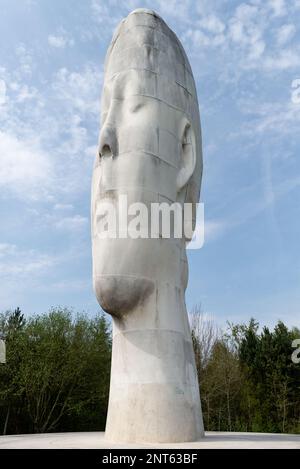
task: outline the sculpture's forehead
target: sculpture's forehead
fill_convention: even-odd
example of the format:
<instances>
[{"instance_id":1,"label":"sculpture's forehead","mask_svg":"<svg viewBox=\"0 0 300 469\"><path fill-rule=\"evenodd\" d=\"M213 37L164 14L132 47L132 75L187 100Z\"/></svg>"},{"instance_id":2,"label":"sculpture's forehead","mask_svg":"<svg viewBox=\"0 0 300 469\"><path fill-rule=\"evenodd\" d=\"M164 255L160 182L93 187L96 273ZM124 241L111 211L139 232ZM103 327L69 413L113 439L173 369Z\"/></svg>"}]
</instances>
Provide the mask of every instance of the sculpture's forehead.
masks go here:
<instances>
[{"instance_id":1,"label":"sculpture's forehead","mask_svg":"<svg viewBox=\"0 0 300 469\"><path fill-rule=\"evenodd\" d=\"M106 67L104 83L104 94L108 94L108 101L112 98L119 99L124 99L132 95L137 95L155 98L169 106L171 106L184 112L189 116L193 116L193 114L198 107L195 86L193 77L186 67L181 61L173 57L173 52L167 52L167 50L157 48L145 43L130 40L126 43L126 37L122 43L122 48L114 48L108 59Z\"/></svg>"},{"instance_id":2,"label":"sculpture's forehead","mask_svg":"<svg viewBox=\"0 0 300 469\"><path fill-rule=\"evenodd\" d=\"M191 69L182 47L174 34L159 18L157 21L155 16L147 14L139 15L132 14L122 23L115 34L107 55L105 67L105 81L108 82L118 74L131 69L153 72L153 74L164 76L169 82L177 84L186 90L192 96L196 97L196 91Z\"/></svg>"},{"instance_id":3,"label":"sculpture's forehead","mask_svg":"<svg viewBox=\"0 0 300 469\"><path fill-rule=\"evenodd\" d=\"M184 51L181 45L173 32L168 28L162 29L161 25L155 28L151 26L138 23L130 24L124 23L112 41L112 47L113 53L117 53L123 51L127 48L147 45L157 49L167 54L172 58L173 62L178 62L186 66L191 74L191 69Z\"/></svg>"}]
</instances>

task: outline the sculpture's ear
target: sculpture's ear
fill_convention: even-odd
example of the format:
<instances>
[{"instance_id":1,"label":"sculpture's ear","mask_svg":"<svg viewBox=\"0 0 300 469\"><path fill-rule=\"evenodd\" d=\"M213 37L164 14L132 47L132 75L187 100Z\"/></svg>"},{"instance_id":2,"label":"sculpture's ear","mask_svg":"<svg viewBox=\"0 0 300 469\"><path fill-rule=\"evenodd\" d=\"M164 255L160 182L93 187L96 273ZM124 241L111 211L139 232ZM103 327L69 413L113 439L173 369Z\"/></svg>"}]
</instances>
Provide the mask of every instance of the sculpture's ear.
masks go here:
<instances>
[{"instance_id":1,"label":"sculpture's ear","mask_svg":"<svg viewBox=\"0 0 300 469\"><path fill-rule=\"evenodd\" d=\"M196 151L195 138L194 133L192 127L189 122L186 122L182 133L181 142L181 150L179 170L177 177L177 192L180 192L188 182L193 174L195 169L196 163Z\"/></svg>"}]
</instances>

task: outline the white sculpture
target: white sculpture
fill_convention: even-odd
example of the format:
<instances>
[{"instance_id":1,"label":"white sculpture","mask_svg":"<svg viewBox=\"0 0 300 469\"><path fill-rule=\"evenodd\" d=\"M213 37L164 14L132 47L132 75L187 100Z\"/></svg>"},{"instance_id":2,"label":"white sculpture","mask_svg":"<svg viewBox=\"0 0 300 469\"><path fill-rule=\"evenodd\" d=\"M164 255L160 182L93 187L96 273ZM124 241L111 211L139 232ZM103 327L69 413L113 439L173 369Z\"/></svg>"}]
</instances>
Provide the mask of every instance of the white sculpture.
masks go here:
<instances>
[{"instance_id":1,"label":"white sculpture","mask_svg":"<svg viewBox=\"0 0 300 469\"><path fill-rule=\"evenodd\" d=\"M6 363L6 345L4 340L0 339L0 363Z\"/></svg>"},{"instance_id":2,"label":"white sculpture","mask_svg":"<svg viewBox=\"0 0 300 469\"><path fill-rule=\"evenodd\" d=\"M199 199L202 163L200 119L195 84L187 57L177 37L155 12L138 8L120 23L114 35L106 57L101 115L102 119L99 146L94 168L92 188L92 234L94 291L102 308L113 317L113 342L110 393L106 429L106 439L117 442L180 442L197 440L204 435L198 384L191 337L185 303L185 293L188 277L186 246L187 239L146 238L133 239L124 235L126 227L120 226L120 236L102 238L103 225L102 206L109 201L117 208L120 196L127 196L129 204L142 201L148 208L153 203L191 202L194 207Z\"/></svg>"}]
</instances>

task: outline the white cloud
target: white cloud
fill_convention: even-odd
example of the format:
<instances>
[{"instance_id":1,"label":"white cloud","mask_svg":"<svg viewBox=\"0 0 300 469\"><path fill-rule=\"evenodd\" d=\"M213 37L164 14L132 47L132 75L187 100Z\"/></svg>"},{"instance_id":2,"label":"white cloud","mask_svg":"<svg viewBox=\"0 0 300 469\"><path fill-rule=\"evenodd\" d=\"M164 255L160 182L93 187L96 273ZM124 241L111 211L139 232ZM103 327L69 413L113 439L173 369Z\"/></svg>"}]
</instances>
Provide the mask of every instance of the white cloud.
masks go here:
<instances>
[{"instance_id":1,"label":"white cloud","mask_svg":"<svg viewBox=\"0 0 300 469\"><path fill-rule=\"evenodd\" d=\"M217 34L223 33L224 29L225 31L225 26L223 22L215 15L211 14L203 18L200 22L200 26L212 33Z\"/></svg>"},{"instance_id":2,"label":"white cloud","mask_svg":"<svg viewBox=\"0 0 300 469\"><path fill-rule=\"evenodd\" d=\"M267 70L286 70L292 68L298 68L300 65L300 53L295 50L291 49L285 49L276 54L266 57L261 66Z\"/></svg>"},{"instance_id":3,"label":"white cloud","mask_svg":"<svg viewBox=\"0 0 300 469\"><path fill-rule=\"evenodd\" d=\"M298 44L290 48L286 47L297 32L294 23L284 21L284 17L288 13L292 16L297 7L296 3L286 2L282 0L270 0L265 2L259 0L241 3L234 8L228 10L228 14L224 15L224 11L218 8L216 3L212 4L210 11L202 12L199 8L200 19L197 21L192 17L183 35L184 42L188 49L191 45L196 60L200 52L205 53L204 48L213 48L218 49L218 60L222 64L224 76L232 75L232 69L239 78L248 70L267 72L274 70L284 70L299 67L299 60L300 52ZM275 36L275 41L270 39L271 35Z\"/></svg>"},{"instance_id":4,"label":"white cloud","mask_svg":"<svg viewBox=\"0 0 300 469\"><path fill-rule=\"evenodd\" d=\"M82 114L87 113L100 114L100 93L102 81L102 75L100 68L96 68L94 64L87 64L82 72L70 71L66 68L62 68L57 72L52 86L57 94L57 97L63 100L81 112Z\"/></svg>"},{"instance_id":5,"label":"white cloud","mask_svg":"<svg viewBox=\"0 0 300 469\"><path fill-rule=\"evenodd\" d=\"M5 104L7 98L6 95L6 84L4 80L2 79L0 79L0 105Z\"/></svg>"},{"instance_id":6,"label":"white cloud","mask_svg":"<svg viewBox=\"0 0 300 469\"><path fill-rule=\"evenodd\" d=\"M249 52L248 58L250 61L259 59L263 54L266 46L264 41L262 40L257 40L256 42L255 40Z\"/></svg>"},{"instance_id":7,"label":"white cloud","mask_svg":"<svg viewBox=\"0 0 300 469\"><path fill-rule=\"evenodd\" d=\"M59 219L59 220L55 222L55 227L59 229L70 231L74 231L80 230L85 227L88 223L89 219L78 214L70 217L63 217Z\"/></svg>"},{"instance_id":8,"label":"white cloud","mask_svg":"<svg viewBox=\"0 0 300 469\"><path fill-rule=\"evenodd\" d=\"M8 255L14 254L16 250L16 246L12 244L6 243L0 243L0 258L2 258Z\"/></svg>"},{"instance_id":9,"label":"white cloud","mask_svg":"<svg viewBox=\"0 0 300 469\"><path fill-rule=\"evenodd\" d=\"M45 285L42 290L51 290L55 291L59 290L66 291L73 291L78 292L85 291L91 289L91 281L90 279L86 280L74 279L75 280L70 279L72 280L64 280L50 284Z\"/></svg>"},{"instance_id":10,"label":"white cloud","mask_svg":"<svg viewBox=\"0 0 300 469\"><path fill-rule=\"evenodd\" d=\"M28 85L23 85L18 87L18 91L17 98L16 97L17 102L22 102L26 100L36 98L38 97L38 93L37 89L33 87L29 87Z\"/></svg>"},{"instance_id":11,"label":"white cloud","mask_svg":"<svg viewBox=\"0 0 300 469\"><path fill-rule=\"evenodd\" d=\"M74 41L72 38L68 37L66 33L64 31L62 34L56 35L49 35L48 38L48 43L51 47L58 48L64 48L67 46L72 46L74 45Z\"/></svg>"},{"instance_id":12,"label":"white cloud","mask_svg":"<svg viewBox=\"0 0 300 469\"><path fill-rule=\"evenodd\" d=\"M294 105L289 98L286 102L270 102L258 103L248 100L239 100L237 103L241 112L245 116L244 125L239 128L239 133L234 137L239 137L242 135L249 135L252 139L255 135L259 137L262 135L266 136L270 132L277 136L283 138L284 135L297 136L298 131L300 124L300 106Z\"/></svg>"},{"instance_id":13,"label":"white cloud","mask_svg":"<svg viewBox=\"0 0 300 469\"><path fill-rule=\"evenodd\" d=\"M219 220L205 220L204 225L204 243L206 243L214 240L218 238L223 235L228 228L227 223L223 221Z\"/></svg>"},{"instance_id":14,"label":"white cloud","mask_svg":"<svg viewBox=\"0 0 300 469\"><path fill-rule=\"evenodd\" d=\"M274 16L277 17L285 16L287 13L287 6L285 0L269 0L269 4Z\"/></svg>"},{"instance_id":15,"label":"white cloud","mask_svg":"<svg viewBox=\"0 0 300 469\"><path fill-rule=\"evenodd\" d=\"M48 37L48 44L53 47L58 48L63 48L65 47L67 43L66 39L62 36L58 36L50 35Z\"/></svg>"},{"instance_id":16,"label":"white cloud","mask_svg":"<svg viewBox=\"0 0 300 469\"><path fill-rule=\"evenodd\" d=\"M194 22L196 27L188 27L183 35L183 39L190 39L196 49L202 46L209 47L214 47L219 46L224 43L225 39L224 30L225 32L225 25L216 15L212 14L205 15L207 16L202 16L200 20Z\"/></svg>"},{"instance_id":17,"label":"white cloud","mask_svg":"<svg viewBox=\"0 0 300 469\"><path fill-rule=\"evenodd\" d=\"M72 204L68 204L56 203L53 208L54 208L54 210L62 211L66 211L73 210L74 206Z\"/></svg>"},{"instance_id":18,"label":"white cloud","mask_svg":"<svg viewBox=\"0 0 300 469\"><path fill-rule=\"evenodd\" d=\"M230 18L228 32L229 48L231 40L241 51L245 51L241 56L241 63L247 66L253 63L257 63L257 60L261 57L265 50L266 46L263 36L264 36L265 25L263 20L264 16L263 11L258 8L257 6L245 4L241 4L236 9L233 16Z\"/></svg>"},{"instance_id":19,"label":"white cloud","mask_svg":"<svg viewBox=\"0 0 300 469\"><path fill-rule=\"evenodd\" d=\"M264 36L268 26L268 17L266 7L259 3L255 5L252 4L242 3L235 8L227 18L217 14L217 9L215 5L215 12L211 12L203 15L199 21L192 21L183 36L185 42L191 41L195 54L199 54L200 46L217 48L220 52L222 62L224 67L233 67L237 72L243 69L253 68L257 68L261 66L261 59L264 55L267 49L267 40Z\"/></svg>"},{"instance_id":20,"label":"white cloud","mask_svg":"<svg viewBox=\"0 0 300 469\"><path fill-rule=\"evenodd\" d=\"M75 71L61 68L43 81L42 88L38 83L32 86L30 77L19 67L10 71L0 68L0 94L4 103L1 107L0 120L0 195L9 194L25 200L31 199L41 202L52 200L63 204L66 199L70 201L73 197L88 190L90 183L90 174L93 163L94 145L97 141L97 129L100 116L100 96L102 75L99 67L90 62L84 68ZM20 46L21 54L25 54L25 47ZM87 131L87 127L93 125L96 129Z\"/></svg>"},{"instance_id":21,"label":"white cloud","mask_svg":"<svg viewBox=\"0 0 300 469\"><path fill-rule=\"evenodd\" d=\"M245 35L243 23L239 20L235 18L232 18L229 23L229 36L232 41L237 43L244 42Z\"/></svg>"},{"instance_id":22,"label":"white cloud","mask_svg":"<svg viewBox=\"0 0 300 469\"><path fill-rule=\"evenodd\" d=\"M10 264L0 264L0 274L4 274L5 276L10 275L18 275L22 274L25 275L30 274L44 270L49 267L53 265L53 260L47 255L43 255L45 256L40 256L36 258L29 261L27 259L23 260L19 259L14 262Z\"/></svg>"},{"instance_id":23,"label":"white cloud","mask_svg":"<svg viewBox=\"0 0 300 469\"><path fill-rule=\"evenodd\" d=\"M225 37L223 34L211 35L205 33L200 29L193 29L189 28L186 32L184 36L184 39L191 39L192 42L194 47L199 49L201 46L208 47L216 47L222 45L225 41Z\"/></svg>"},{"instance_id":24,"label":"white cloud","mask_svg":"<svg viewBox=\"0 0 300 469\"><path fill-rule=\"evenodd\" d=\"M246 24L252 21L252 19L256 17L258 13L258 9L257 6L251 5L244 3L243 3L237 7L235 11L234 16L235 17L241 21L242 23Z\"/></svg>"},{"instance_id":25,"label":"white cloud","mask_svg":"<svg viewBox=\"0 0 300 469\"><path fill-rule=\"evenodd\" d=\"M299 127L300 123L300 107L295 106L290 102L284 106L282 103L278 104L271 104L262 109L262 114L256 123L255 128L257 132L263 133L267 131L271 131L282 134L288 134L295 135L295 133Z\"/></svg>"},{"instance_id":26,"label":"white cloud","mask_svg":"<svg viewBox=\"0 0 300 469\"><path fill-rule=\"evenodd\" d=\"M27 275L41 272L55 265L56 259L46 254L41 253L33 249L28 250L20 249L15 244L3 243L0 246L0 255L1 259L0 268L0 275L2 279L11 277Z\"/></svg>"},{"instance_id":27,"label":"white cloud","mask_svg":"<svg viewBox=\"0 0 300 469\"><path fill-rule=\"evenodd\" d=\"M280 46L283 45L284 45L292 39L296 32L296 26L295 28L294 24L285 24L278 29L277 34L277 41Z\"/></svg>"},{"instance_id":28,"label":"white cloud","mask_svg":"<svg viewBox=\"0 0 300 469\"><path fill-rule=\"evenodd\" d=\"M22 198L39 198L46 195L51 181L53 172L49 157L44 151L39 148L39 144L36 141L24 140L12 134L6 132L0 131L0 188L18 195Z\"/></svg>"},{"instance_id":29,"label":"white cloud","mask_svg":"<svg viewBox=\"0 0 300 469\"><path fill-rule=\"evenodd\" d=\"M89 28L83 28L81 32L81 38L84 40L101 40L105 37L109 40L111 37L113 32L117 25L122 19L122 10L130 8L129 0L127 0L126 4L122 1L118 1L118 9L114 8L110 1L107 5L101 0L91 0L90 5L91 10L90 15L91 21L89 21ZM131 9L137 8L137 6L132 5Z\"/></svg>"},{"instance_id":30,"label":"white cloud","mask_svg":"<svg viewBox=\"0 0 300 469\"><path fill-rule=\"evenodd\" d=\"M19 43L15 50L17 56L19 60L19 71L24 75L30 75L32 74L33 64L33 55L31 51L22 43Z\"/></svg>"},{"instance_id":31,"label":"white cloud","mask_svg":"<svg viewBox=\"0 0 300 469\"><path fill-rule=\"evenodd\" d=\"M158 8L159 12L162 16L166 15L180 19L183 21L188 21L190 18L190 0L182 0L179 2L176 0L171 0L167 1L163 0L157 0ZM153 8L153 3L149 2L148 8ZM136 2L137 6L134 8L138 8L140 5Z\"/></svg>"}]
</instances>

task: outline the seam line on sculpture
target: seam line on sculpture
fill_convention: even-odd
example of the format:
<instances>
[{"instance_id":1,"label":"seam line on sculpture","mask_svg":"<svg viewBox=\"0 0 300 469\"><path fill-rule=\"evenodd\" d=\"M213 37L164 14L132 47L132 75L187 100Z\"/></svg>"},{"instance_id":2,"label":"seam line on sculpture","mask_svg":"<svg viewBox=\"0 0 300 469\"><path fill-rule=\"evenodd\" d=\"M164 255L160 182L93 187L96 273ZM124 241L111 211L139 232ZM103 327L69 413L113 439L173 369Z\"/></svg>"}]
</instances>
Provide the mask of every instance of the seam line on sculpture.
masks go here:
<instances>
[{"instance_id":1,"label":"seam line on sculpture","mask_svg":"<svg viewBox=\"0 0 300 469\"><path fill-rule=\"evenodd\" d=\"M124 71L133 70L147 71L156 75L158 75L164 77L167 75L158 72L158 71L144 67L129 67L122 70L119 70L106 77L105 78L104 82L107 81L109 81L119 74L124 73ZM171 83L173 83L178 84L180 87L184 88L195 100L195 97L187 87L186 89L186 86L179 82L175 80L171 81Z\"/></svg>"},{"instance_id":2,"label":"seam line on sculpture","mask_svg":"<svg viewBox=\"0 0 300 469\"><path fill-rule=\"evenodd\" d=\"M125 152L119 153L120 157L122 155L124 155L137 152L141 152L144 154L152 156L157 159L161 160L166 164L170 166L174 169L178 169L178 167L169 162L163 158L162 158L158 155L149 151L143 150L144 149L139 149L137 150L132 150Z\"/></svg>"},{"instance_id":3,"label":"seam line on sculpture","mask_svg":"<svg viewBox=\"0 0 300 469\"><path fill-rule=\"evenodd\" d=\"M187 111L184 110L168 103L165 101L157 97L149 95L137 95L138 96L142 96L155 99L159 101L169 107L176 110L177 111L179 111L186 115L187 118L191 118L192 116L187 114ZM114 97L110 99L119 100L121 101L125 99L123 98L116 98ZM196 101L194 102L195 106L198 107ZM104 113L105 113L105 111L101 111ZM131 96L135 96L136 95L131 95ZM107 110L106 112L108 112Z\"/></svg>"},{"instance_id":4,"label":"seam line on sculpture","mask_svg":"<svg viewBox=\"0 0 300 469\"><path fill-rule=\"evenodd\" d=\"M163 34L165 36L169 39L173 39L176 38L176 45L178 48L184 60L183 62L179 60L179 63L184 66L184 67L191 76L192 74L188 67L191 68L191 67L185 52L183 48L180 44L178 39L176 35L173 33L174 35L170 34L168 29L166 33L163 29L159 29L159 33ZM153 30L157 30L158 29L150 25L144 25L138 24L133 26L125 28L124 27L124 32L128 32L137 27L148 28ZM124 33L121 31L120 31L116 38L116 39L123 35L122 33ZM168 28L167 24L166 27Z\"/></svg>"},{"instance_id":5,"label":"seam line on sculpture","mask_svg":"<svg viewBox=\"0 0 300 469\"><path fill-rule=\"evenodd\" d=\"M153 153L149 151L143 150L138 150L140 151L146 155L152 156L153 157L164 162L167 165L173 168L174 169L178 170L178 167L169 162L160 156ZM135 153L135 150L132 150L132 151L121 153L120 155L128 153Z\"/></svg>"},{"instance_id":6,"label":"seam line on sculpture","mask_svg":"<svg viewBox=\"0 0 300 469\"><path fill-rule=\"evenodd\" d=\"M122 278L124 277L128 278L126 277L137 279L145 279L151 281L153 281L153 279L149 278L150 277L136 275L128 274L95 274L95 277L122 277Z\"/></svg>"},{"instance_id":7,"label":"seam line on sculpture","mask_svg":"<svg viewBox=\"0 0 300 469\"><path fill-rule=\"evenodd\" d=\"M111 55L120 56L125 52L129 50L136 49L138 49L144 46L147 46L152 49L162 53L164 55L168 57L169 57L167 53L163 50L152 44L146 42L142 42L137 45L131 46L124 49L121 49L111 53L113 54ZM185 71L191 75L184 62L178 60L178 57L176 57L178 63L183 67L184 71ZM175 54L174 54L175 56L177 55Z\"/></svg>"},{"instance_id":8,"label":"seam line on sculpture","mask_svg":"<svg viewBox=\"0 0 300 469\"><path fill-rule=\"evenodd\" d=\"M105 196L106 193L111 191L115 191L119 192L122 190L130 190L134 191L137 189L145 189L145 186L141 186L135 185L133 186L120 186L112 187L103 191L100 191L99 194L101 196ZM145 190L150 193L157 194L158 196L166 199L170 202L174 203L176 202L175 198L174 200L167 196L159 193L154 192L148 189ZM149 201L149 203L152 203L154 201ZM159 197L157 201L159 202Z\"/></svg>"},{"instance_id":9,"label":"seam line on sculpture","mask_svg":"<svg viewBox=\"0 0 300 469\"><path fill-rule=\"evenodd\" d=\"M175 138L178 143L181 143L181 141L177 136L177 135L170 130L169 129L151 126L147 127L150 128L156 132L157 132L157 129L160 132L165 132L169 134ZM105 126L111 127L113 128L115 127L115 123L105 122L105 118L102 124L101 127L101 128ZM110 99L113 100L119 100L121 101L127 99L125 98L116 98L114 97ZM149 97L148 95L129 95L132 96L142 96ZM110 111L106 111L102 113L104 114L108 114L109 112Z\"/></svg>"},{"instance_id":10,"label":"seam line on sculpture","mask_svg":"<svg viewBox=\"0 0 300 469\"><path fill-rule=\"evenodd\" d=\"M111 101L114 100L121 101L125 101L130 97L134 97L138 96L139 97L143 97L148 98L155 99L166 105L171 107L175 109L185 113L187 111L183 109L170 103L163 99L156 96L154 96L150 94L130 94L123 98L113 97L111 97Z\"/></svg>"},{"instance_id":11,"label":"seam line on sculpture","mask_svg":"<svg viewBox=\"0 0 300 469\"><path fill-rule=\"evenodd\" d=\"M185 51L176 34L170 29L166 23L162 20L164 27L162 30L160 27L159 32L161 33L168 38L175 39L175 43L181 54L183 59L184 59L183 62L179 62L187 68L187 65L191 70L191 67L187 56ZM135 27L140 27L152 29L157 30L157 28L151 25L136 24L136 25L129 28L126 28L125 31L129 31ZM120 36L122 34L122 30L121 32ZM193 72L188 72L191 73Z\"/></svg>"},{"instance_id":12,"label":"seam line on sculpture","mask_svg":"<svg viewBox=\"0 0 300 469\"><path fill-rule=\"evenodd\" d=\"M111 81L116 75L121 74L129 70L146 71L151 73L155 75L160 75L158 76L169 78L166 74L162 73L159 72L159 71L144 67L130 67L120 70L119 70L109 75L107 75L104 81ZM194 98L196 98L195 97L187 87L181 83L176 80L170 81L172 83L174 83L183 88Z\"/></svg>"},{"instance_id":13,"label":"seam line on sculpture","mask_svg":"<svg viewBox=\"0 0 300 469\"><path fill-rule=\"evenodd\" d=\"M175 330L176 329L162 328L156 328L150 327L152 328L143 329L143 331L157 331L157 330L161 331L165 331L175 333L182 335L184 335L184 332ZM125 334L129 332L141 332L141 329L135 328L131 328L133 329L128 329L125 331L122 330L119 332L114 333L114 335L123 334Z\"/></svg>"},{"instance_id":14,"label":"seam line on sculpture","mask_svg":"<svg viewBox=\"0 0 300 469\"><path fill-rule=\"evenodd\" d=\"M120 185L111 187L110 188L103 191L99 193L99 195L103 195L107 193L109 191L116 191L120 192L122 190L131 190L133 191L137 189L145 189L145 186L133 185L135 186L118 186ZM169 197L166 195L159 193L158 194L159 196L167 199L173 203L177 201L174 198L174 200ZM151 190L147 189L145 190L148 192L152 192Z\"/></svg>"},{"instance_id":15,"label":"seam line on sculpture","mask_svg":"<svg viewBox=\"0 0 300 469\"><path fill-rule=\"evenodd\" d=\"M118 192L125 189L127 190L131 190L135 191L137 189L135 188L140 188L144 189L144 186L138 186L134 185L136 186L118 186L118 189L113 189L115 188L104 190L99 192L99 195L103 196L104 195L108 192L114 191L118 190ZM166 196L156 192L152 191L148 189L148 190L145 191L149 194L157 196L157 201L159 200L158 197L162 197L166 199L170 202L174 202L175 201ZM147 201L150 203L155 202L152 200Z\"/></svg>"},{"instance_id":16,"label":"seam line on sculpture","mask_svg":"<svg viewBox=\"0 0 300 469\"><path fill-rule=\"evenodd\" d=\"M141 148L137 148L135 149L117 153L115 156L116 157L132 153L142 153L147 154L154 157L155 158L160 160L169 166L170 166L175 169L179 169L177 168L179 167L169 161L164 157L160 154L157 154L147 150L145 150ZM180 142L178 139L178 144L180 144ZM101 165L101 162L99 162L99 165ZM170 133L172 136L171 132Z\"/></svg>"},{"instance_id":17,"label":"seam line on sculpture","mask_svg":"<svg viewBox=\"0 0 300 469\"><path fill-rule=\"evenodd\" d=\"M160 156L153 153L152 152L141 149L134 149L136 150L131 150L117 154L116 157L121 156L128 154L135 153L140 153L147 154L153 157L162 161L167 165L173 168L174 169L178 170L178 167L169 162ZM98 164L101 166L101 163Z\"/></svg>"}]
</instances>

